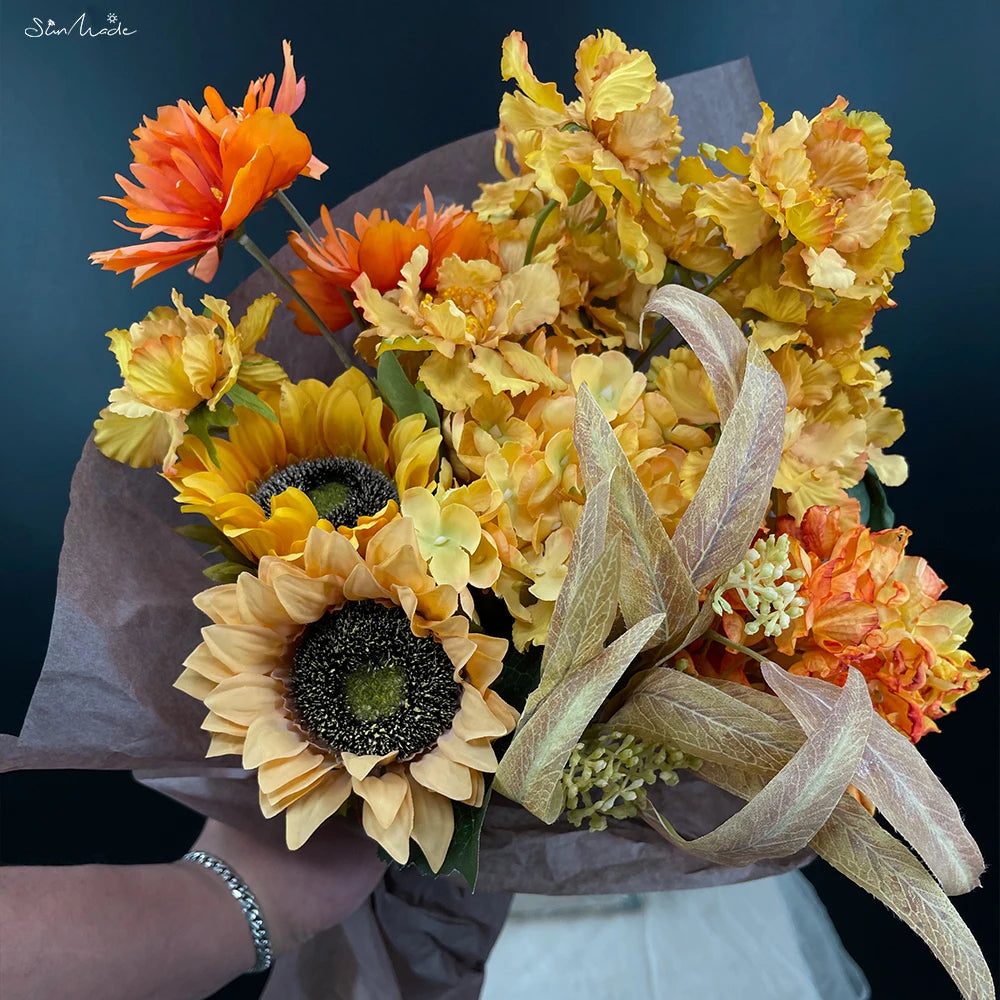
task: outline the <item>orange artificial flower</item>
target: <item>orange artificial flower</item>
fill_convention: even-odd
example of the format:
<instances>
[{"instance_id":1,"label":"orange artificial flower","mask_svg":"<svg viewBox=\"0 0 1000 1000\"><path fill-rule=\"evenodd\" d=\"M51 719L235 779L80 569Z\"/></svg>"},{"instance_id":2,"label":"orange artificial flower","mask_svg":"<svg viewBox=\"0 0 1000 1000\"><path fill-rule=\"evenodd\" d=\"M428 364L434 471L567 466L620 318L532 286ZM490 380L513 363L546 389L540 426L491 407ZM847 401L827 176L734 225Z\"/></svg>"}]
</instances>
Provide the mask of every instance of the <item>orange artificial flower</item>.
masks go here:
<instances>
[{"instance_id":1,"label":"orange artificial flower","mask_svg":"<svg viewBox=\"0 0 1000 1000\"><path fill-rule=\"evenodd\" d=\"M454 254L465 261L490 257L492 243L490 227L456 204L437 211L430 191L425 187L425 206L416 206L405 222L391 219L384 210L374 209L367 217L357 212L354 218L355 234L335 228L326 206L321 207L321 218L326 231L320 247L296 233L289 234L289 243L308 268L290 272L296 289L310 304L331 331L350 325L352 314L343 293L353 296L351 286L361 273L366 274L373 288L380 292L387 292L396 287L402 277L402 269L418 246L424 246L429 252L428 262L421 276L421 286L428 291L436 288L440 263ZM314 335L320 332L300 304L292 302L298 329Z\"/></svg>"},{"instance_id":2,"label":"orange artificial flower","mask_svg":"<svg viewBox=\"0 0 1000 1000\"><path fill-rule=\"evenodd\" d=\"M914 743L938 729L937 720L954 709L957 699L975 690L989 671L976 668L971 654L961 648L972 625L969 606L940 598L946 586L924 559L904 554L911 531L903 526L874 532L861 523L857 501L840 507L812 506L798 525L792 517L779 517L774 538L789 538L789 570L783 579L795 579L797 594L804 603L804 613L787 623L773 641L761 644L760 633L749 637L745 628L748 615L738 607L722 616L721 629L731 641L751 647L796 674L818 677L843 687L851 666L865 674L875 710ZM762 682L756 663L740 651L701 641L679 655L677 667L756 686Z\"/></svg>"},{"instance_id":3,"label":"orange artificial flower","mask_svg":"<svg viewBox=\"0 0 1000 1000\"><path fill-rule=\"evenodd\" d=\"M158 108L156 119L145 118L130 144L135 159L130 169L138 184L116 174L125 196L103 198L126 208L127 217L138 226L119 225L146 240L164 233L178 240L148 242L91 254L90 260L118 273L134 269L134 285L184 261L196 260L190 273L207 282L216 274L223 243L238 230L248 216L279 190L289 186L300 173L317 179L327 167L314 157L308 137L294 126L291 116L305 96L305 80L296 79L290 45L285 41L285 69L272 109L273 75L251 82L241 107L230 109L211 86L204 91L206 106L199 112L187 101Z\"/></svg>"}]
</instances>

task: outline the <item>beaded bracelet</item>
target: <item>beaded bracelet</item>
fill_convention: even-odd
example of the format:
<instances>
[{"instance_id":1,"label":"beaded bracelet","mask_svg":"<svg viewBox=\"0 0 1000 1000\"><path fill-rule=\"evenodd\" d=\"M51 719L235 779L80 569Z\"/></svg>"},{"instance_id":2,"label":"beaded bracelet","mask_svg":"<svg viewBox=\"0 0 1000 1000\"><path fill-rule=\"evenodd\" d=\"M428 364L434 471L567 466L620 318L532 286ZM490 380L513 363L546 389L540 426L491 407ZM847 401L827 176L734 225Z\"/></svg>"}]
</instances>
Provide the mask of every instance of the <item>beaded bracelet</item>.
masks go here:
<instances>
[{"instance_id":1,"label":"beaded bracelet","mask_svg":"<svg viewBox=\"0 0 1000 1000\"><path fill-rule=\"evenodd\" d=\"M184 855L182 860L194 863L214 872L221 877L240 906L248 922L254 946L256 959L255 964L247 973L257 973L265 971L271 966L272 953L267 929L256 898L245 882L219 858L201 851L193 851Z\"/></svg>"}]
</instances>

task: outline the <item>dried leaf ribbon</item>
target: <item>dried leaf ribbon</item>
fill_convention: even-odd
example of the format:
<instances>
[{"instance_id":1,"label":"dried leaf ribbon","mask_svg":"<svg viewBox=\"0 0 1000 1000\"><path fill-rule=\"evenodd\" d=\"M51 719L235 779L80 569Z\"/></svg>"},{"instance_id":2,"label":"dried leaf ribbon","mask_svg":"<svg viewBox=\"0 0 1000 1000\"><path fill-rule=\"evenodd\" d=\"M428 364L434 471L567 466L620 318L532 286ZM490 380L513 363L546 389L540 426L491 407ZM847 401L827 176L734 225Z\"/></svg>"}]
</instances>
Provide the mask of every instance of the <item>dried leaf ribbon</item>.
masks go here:
<instances>
[{"instance_id":1,"label":"dried leaf ribbon","mask_svg":"<svg viewBox=\"0 0 1000 1000\"><path fill-rule=\"evenodd\" d=\"M629 700L608 724L646 739L665 741L704 760L698 776L751 802L765 791L804 744L805 734L795 726L794 717L805 712L797 695L788 696L796 702L793 712L774 696L725 681L700 679L661 667L639 676L633 683ZM966 1000L994 1000L995 993L988 967L974 938L944 892L920 861L849 795L844 795L809 844L821 857L890 908L924 940L955 981ZM891 774L900 764L883 746L881 718L873 713L866 746L859 765L863 773L875 760L892 775L885 780L893 794L900 794L912 761L903 760L903 774ZM827 682L811 679L810 690L824 684L822 715L816 706L809 710L818 732L831 728L830 707L840 704L841 692ZM778 679L770 670L769 684L796 687L805 679L790 675ZM885 792L877 783L867 786L885 801ZM850 780L860 788L865 777L856 775ZM936 801L935 809L947 817L949 811ZM924 803L927 790L914 793Z\"/></svg>"},{"instance_id":2,"label":"dried leaf ribbon","mask_svg":"<svg viewBox=\"0 0 1000 1000\"><path fill-rule=\"evenodd\" d=\"M913 744L880 717L876 715L854 784L872 800L885 817L922 858L948 895L962 894L978 886L985 864L979 848L962 821L957 805ZM762 665L765 680L792 712L807 734L815 732L824 725L837 696L835 687L822 679L793 675L770 662Z\"/></svg>"},{"instance_id":3,"label":"dried leaf ribbon","mask_svg":"<svg viewBox=\"0 0 1000 1000\"><path fill-rule=\"evenodd\" d=\"M913 854L886 830L851 795L845 795L810 845L824 860L888 907L922 938L952 978L965 1000L995 1000L996 994L989 967L973 935L936 881ZM764 779L761 775L714 763L706 763L699 772L700 776L721 788L745 799L752 799L763 787Z\"/></svg>"},{"instance_id":4,"label":"dried leaf ribbon","mask_svg":"<svg viewBox=\"0 0 1000 1000\"><path fill-rule=\"evenodd\" d=\"M626 624L631 626L651 615L663 615L663 625L653 640L664 645L685 632L698 613L698 593L607 420L585 384L578 391L573 437L583 481L588 493L611 475L609 524L612 531L621 535L623 546L623 568L618 598Z\"/></svg>"},{"instance_id":5,"label":"dried leaf ribbon","mask_svg":"<svg viewBox=\"0 0 1000 1000\"><path fill-rule=\"evenodd\" d=\"M553 823L563 810L564 804L560 787L562 774L570 755L580 736L607 697L614 685L662 623L662 615L654 615L636 624L593 658L574 667L539 705L534 713L518 731L499 766L494 783L499 793L516 801L547 823Z\"/></svg>"},{"instance_id":6,"label":"dried leaf ribbon","mask_svg":"<svg viewBox=\"0 0 1000 1000\"><path fill-rule=\"evenodd\" d=\"M860 672L852 671L823 727L812 733L773 778L740 810L714 830L692 841L685 840L650 806L643 816L669 839L689 852L718 864L745 866L766 857L786 857L805 847L827 820L841 798L859 763L866 744L873 711L865 680Z\"/></svg>"},{"instance_id":7,"label":"dried leaf ribbon","mask_svg":"<svg viewBox=\"0 0 1000 1000\"><path fill-rule=\"evenodd\" d=\"M763 352L752 341L748 341L725 310L712 299L679 285L668 285L651 293L644 314L656 312L672 322L698 357L710 378L723 429L699 488L671 539L694 585L698 590L742 560L764 518L783 448L786 396L782 380Z\"/></svg>"}]
</instances>

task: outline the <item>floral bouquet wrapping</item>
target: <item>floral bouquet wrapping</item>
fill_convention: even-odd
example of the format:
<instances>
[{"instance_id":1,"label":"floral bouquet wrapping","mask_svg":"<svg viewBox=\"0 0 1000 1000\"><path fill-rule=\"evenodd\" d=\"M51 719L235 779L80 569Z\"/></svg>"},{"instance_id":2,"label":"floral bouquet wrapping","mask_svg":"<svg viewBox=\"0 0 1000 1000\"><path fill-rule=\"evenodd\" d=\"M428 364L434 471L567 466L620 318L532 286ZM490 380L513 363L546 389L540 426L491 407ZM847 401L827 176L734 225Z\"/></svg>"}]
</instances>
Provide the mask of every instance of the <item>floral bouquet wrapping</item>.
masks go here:
<instances>
[{"instance_id":1,"label":"floral bouquet wrapping","mask_svg":"<svg viewBox=\"0 0 1000 1000\"><path fill-rule=\"evenodd\" d=\"M286 42L284 73L253 81L239 107L207 87L201 109L182 100L136 128L130 178L117 177L135 245L93 254L94 262L142 281L183 262L206 283L232 241L263 265L233 296L167 304L108 336L121 375L75 473L49 654L20 738L2 742L4 767L124 768L203 813L246 827L282 825L292 851L336 821L357 824L392 864L383 886L353 918L277 964L266 995L370 997L473 996L512 891L566 894L681 888L758 878L821 857L889 906L927 942L968 999L995 996L984 958L947 897L976 887L984 862L952 800L915 747L985 674L962 648L971 618L894 524L884 489L906 479L905 459L889 451L903 432L902 414L884 402L886 350L869 339L911 238L931 226L934 205L892 158L887 124L841 99L777 126L743 62L659 83L651 58L605 30L579 43L574 100L534 76L519 32L503 41L500 128L423 155L308 225L285 192L300 175L318 180L327 168L292 119L306 92ZM296 222L287 247L270 260L249 237L252 213L274 198Z\"/></svg>"}]
</instances>

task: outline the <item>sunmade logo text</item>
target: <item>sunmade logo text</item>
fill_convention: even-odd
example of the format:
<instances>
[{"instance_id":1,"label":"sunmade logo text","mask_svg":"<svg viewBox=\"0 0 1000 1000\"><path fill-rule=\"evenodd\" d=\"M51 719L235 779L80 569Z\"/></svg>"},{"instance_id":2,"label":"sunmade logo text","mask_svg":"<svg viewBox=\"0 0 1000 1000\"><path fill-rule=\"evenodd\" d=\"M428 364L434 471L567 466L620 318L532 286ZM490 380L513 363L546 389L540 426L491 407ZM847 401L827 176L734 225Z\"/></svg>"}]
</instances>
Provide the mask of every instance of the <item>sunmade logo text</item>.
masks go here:
<instances>
[{"instance_id":1,"label":"sunmade logo text","mask_svg":"<svg viewBox=\"0 0 1000 1000\"><path fill-rule=\"evenodd\" d=\"M24 34L30 38L77 37L84 38L125 37L137 34L137 29L128 28L116 13L107 13L106 24L98 29L88 22L86 12L82 12L71 24L59 26L52 18L33 18L30 26L24 29Z\"/></svg>"}]
</instances>

